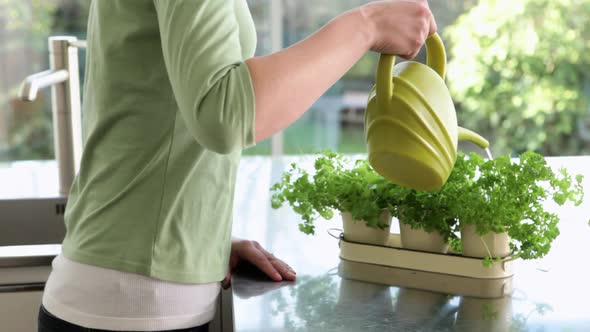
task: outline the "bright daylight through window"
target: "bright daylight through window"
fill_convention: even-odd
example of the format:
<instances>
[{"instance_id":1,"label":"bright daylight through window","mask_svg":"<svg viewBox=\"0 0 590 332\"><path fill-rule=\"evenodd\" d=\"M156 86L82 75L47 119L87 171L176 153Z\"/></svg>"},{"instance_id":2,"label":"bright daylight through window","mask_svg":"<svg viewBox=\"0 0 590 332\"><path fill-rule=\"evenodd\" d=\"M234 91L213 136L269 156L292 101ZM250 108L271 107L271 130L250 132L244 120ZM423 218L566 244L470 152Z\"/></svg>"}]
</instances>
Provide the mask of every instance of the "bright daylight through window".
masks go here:
<instances>
[{"instance_id":1,"label":"bright daylight through window","mask_svg":"<svg viewBox=\"0 0 590 332\"><path fill-rule=\"evenodd\" d=\"M441 35L447 49L449 63L447 80L456 106L459 124L475 131L489 139L494 154L517 154L530 149L546 156L590 154L590 59L587 42L590 38L590 28L587 22L589 1L563 1L529 0L515 2L484 0L430 1ZM69 35L84 39L89 0L0 0L0 161L53 159L53 145L49 88L43 91L35 103L23 103L15 97L23 77L47 68L47 37L54 35ZM283 132L283 151L288 154L310 154L326 149L346 153L366 152L363 127L367 97L373 83L378 58L376 54L368 54L334 86L294 125ZM284 0L279 11L273 10L271 4L275 0L248 0L258 32L258 54L268 54L279 43L285 47L297 42L324 24L338 13L366 2L358 0ZM267 141L245 151L246 155L271 153L271 142ZM83 81L84 52L80 57L80 74ZM469 150L473 146L464 143L463 148ZM416 60L424 62L424 53ZM281 33L276 37L277 24Z\"/></svg>"}]
</instances>

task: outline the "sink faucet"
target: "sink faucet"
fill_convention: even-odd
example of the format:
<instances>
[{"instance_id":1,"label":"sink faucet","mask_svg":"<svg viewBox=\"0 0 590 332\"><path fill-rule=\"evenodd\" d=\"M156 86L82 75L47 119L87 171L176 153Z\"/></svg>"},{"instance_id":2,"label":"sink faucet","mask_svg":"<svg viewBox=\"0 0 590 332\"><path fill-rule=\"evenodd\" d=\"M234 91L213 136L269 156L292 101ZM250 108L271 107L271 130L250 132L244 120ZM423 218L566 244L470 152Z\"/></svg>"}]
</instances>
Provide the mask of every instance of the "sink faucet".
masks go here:
<instances>
[{"instance_id":1,"label":"sink faucet","mask_svg":"<svg viewBox=\"0 0 590 332\"><path fill-rule=\"evenodd\" d=\"M39 90L51 86L53 124L55 153L59 171L59 191L61 195L67 196L73 181L74 177L78 170L82 151L81 116L78 56L78 48L86 48L86 42L70 36L54 36L49 38L49 48L50 70L45 71L28 76L21 85L19 93L19 98L24 101L34 101L37 97Z\"/></svg>"},{"instance_id":2,"label":"sink faucet","mask_svg":"<svg viewBox=\"0 0 590 332\"><path fill-rule=\"evenodd\" d=\"M69 72L64 69L59 70L49 70L34 74L27 77L23 82L20 88L19 94L19 98L24 101L33 101L37 98L38 90L47 87L67 81L69 78Z\"/></svg>"}]
</instances>

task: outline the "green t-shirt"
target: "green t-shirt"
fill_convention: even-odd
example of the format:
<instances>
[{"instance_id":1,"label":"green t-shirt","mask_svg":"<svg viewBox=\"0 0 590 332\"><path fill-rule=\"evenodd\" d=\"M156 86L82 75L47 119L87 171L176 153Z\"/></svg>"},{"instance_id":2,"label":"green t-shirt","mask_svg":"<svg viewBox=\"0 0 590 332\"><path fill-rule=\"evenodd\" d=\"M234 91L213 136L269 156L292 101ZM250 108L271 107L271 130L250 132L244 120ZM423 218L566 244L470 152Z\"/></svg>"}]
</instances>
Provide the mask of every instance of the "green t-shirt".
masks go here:
<instances>
[{"instance_id":1,"label":"green t-shirt","mask_svg":"<svg viewBox=\"0 0 590 332\"><path fill-rule=\"evenodd\" d=\"M254 55L256 38L253 22L245 0L94 0L91 7L88 28L88 51L83 109L83 136L84 148L80 170L71 189L65 217L67 232L62 249L65 256L75 261L181 283L204 283L222 280L227 270L230 246L233 199L236 173L242 149L254 144L254 94L250 75L244 60Z\"/></svg>"}]
</instances>

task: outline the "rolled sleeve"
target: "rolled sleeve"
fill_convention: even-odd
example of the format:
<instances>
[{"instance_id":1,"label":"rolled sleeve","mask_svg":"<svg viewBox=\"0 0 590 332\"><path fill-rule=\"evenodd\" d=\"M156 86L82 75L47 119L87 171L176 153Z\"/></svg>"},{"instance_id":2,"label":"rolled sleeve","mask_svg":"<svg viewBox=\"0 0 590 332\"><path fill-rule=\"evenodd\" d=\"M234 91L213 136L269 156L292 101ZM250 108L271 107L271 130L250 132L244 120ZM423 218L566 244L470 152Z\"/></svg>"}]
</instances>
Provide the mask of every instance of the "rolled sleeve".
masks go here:
<instances>
[{"instance_id":1,"label":"rolled sleeve","mask_svg":"<svg viewBox=\"0 0 590 332\"><path fill-rule=\"evenodd\" d=\"M158 18L163 54L171 85L182 117L197 142L206 148L215 152L224 154L245 148L254 144L254 136L255 104L253 87L249 70L244 61L240 36L240 27L236 17L234 1L204 0L154 0Z\"/></svg>"}]
</instances>

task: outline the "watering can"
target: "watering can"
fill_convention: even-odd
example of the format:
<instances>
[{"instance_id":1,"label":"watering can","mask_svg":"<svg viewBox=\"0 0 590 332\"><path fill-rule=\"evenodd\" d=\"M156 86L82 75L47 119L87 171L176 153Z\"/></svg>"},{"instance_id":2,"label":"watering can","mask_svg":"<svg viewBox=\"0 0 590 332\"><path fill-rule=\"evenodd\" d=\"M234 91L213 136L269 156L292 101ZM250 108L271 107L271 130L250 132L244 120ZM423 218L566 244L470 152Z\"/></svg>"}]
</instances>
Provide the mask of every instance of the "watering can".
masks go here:
<instances>
[{"instance_id":1,"label":"watering can","mask_svg":"<svg viewBox=\"0 0 590 332\"><path fill-rule=\"evenodd\" d=\"M365 115L365 133L368 149L369 162L376 172L392 182L412 189L429 191L438 189L444 185L450 175L456 161L458 140L471 141L483 149L489 147L489 142L478 134L458 126L455 108L448 89L445 84L446 52L440 36L435 33L426 40L427 54L427 64L411 61L402 62L394 66L395 56L383 54L380 57L375 87L371 91Z\"/></svg>"}]
</instances>

